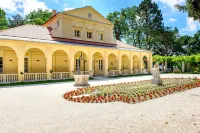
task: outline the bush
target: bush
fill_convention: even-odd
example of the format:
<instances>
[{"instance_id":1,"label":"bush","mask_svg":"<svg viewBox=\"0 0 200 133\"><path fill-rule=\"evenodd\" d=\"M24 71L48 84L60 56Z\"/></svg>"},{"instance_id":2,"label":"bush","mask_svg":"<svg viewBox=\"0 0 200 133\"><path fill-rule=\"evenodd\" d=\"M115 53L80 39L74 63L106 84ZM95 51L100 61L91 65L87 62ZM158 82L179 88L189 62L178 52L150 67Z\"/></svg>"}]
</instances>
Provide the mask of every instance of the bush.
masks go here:
<instances>
[{"instance_id":1,"label":"bush","mask_svg":"<svg viewBox=\"0 0 200 133\"><path fill-rule=\"evenodd\" d=\"M173 73L181 73L181 70L174 70Z\"/></svg>"}]
</instances>

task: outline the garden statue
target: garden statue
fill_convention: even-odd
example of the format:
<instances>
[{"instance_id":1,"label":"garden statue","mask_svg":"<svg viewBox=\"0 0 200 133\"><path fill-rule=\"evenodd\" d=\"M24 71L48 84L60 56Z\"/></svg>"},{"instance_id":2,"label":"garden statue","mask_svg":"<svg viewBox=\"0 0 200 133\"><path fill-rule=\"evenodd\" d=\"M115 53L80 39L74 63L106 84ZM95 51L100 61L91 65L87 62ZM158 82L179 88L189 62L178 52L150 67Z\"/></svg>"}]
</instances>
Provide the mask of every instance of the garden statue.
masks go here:
<instances>
[{"instance_id":1,"label":"garden statue","mask_svg":"<svg viewBox=\"0 0 200 133\"><path fill-rule=\"evenodd\" d=\"M157 64L155 67L154 65L153 71L153 75L151 81L152 84L161 85L162 85L162 80L160 76L160 72Z\"/></svg>"},{"instance_id":2,"label":"garden statue","mask_svg":"<svg viewBox=\"0 0 200 133\"><path fill-rule=\"evenodd\" d=\"M87 62L83 54L81 52L81 56L79 57L78 64L79 62L78 67L78 72L75 76L74 74L75 83L74 86L89 86L88 79L89 81L89 75L85 75L85 63ZM81 60L83 60L84 73L82 75L81 72L81 67L80 69L81 64Z\"/></svg>"}]
</instances>

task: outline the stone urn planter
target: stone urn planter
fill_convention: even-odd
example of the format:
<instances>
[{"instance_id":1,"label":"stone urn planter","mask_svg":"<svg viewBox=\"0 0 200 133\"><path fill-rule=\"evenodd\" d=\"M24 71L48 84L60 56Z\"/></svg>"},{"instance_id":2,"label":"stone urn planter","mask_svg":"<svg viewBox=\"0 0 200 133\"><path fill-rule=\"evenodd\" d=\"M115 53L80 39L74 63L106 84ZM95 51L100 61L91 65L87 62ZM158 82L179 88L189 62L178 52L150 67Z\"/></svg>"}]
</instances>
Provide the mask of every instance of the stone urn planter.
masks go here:
<instances>
[{"instance_id":1,"label":"stone urn planter","mask_svg":"<svg viewBox=\"0 0 200 133\"><path fill-rule=\"evenodd\" d=\"M75 82L74 86L88 86L91 84L88 83L89 79L89 76L91 75L74 75L74 78Z\"/></svg>"}]
</instances>

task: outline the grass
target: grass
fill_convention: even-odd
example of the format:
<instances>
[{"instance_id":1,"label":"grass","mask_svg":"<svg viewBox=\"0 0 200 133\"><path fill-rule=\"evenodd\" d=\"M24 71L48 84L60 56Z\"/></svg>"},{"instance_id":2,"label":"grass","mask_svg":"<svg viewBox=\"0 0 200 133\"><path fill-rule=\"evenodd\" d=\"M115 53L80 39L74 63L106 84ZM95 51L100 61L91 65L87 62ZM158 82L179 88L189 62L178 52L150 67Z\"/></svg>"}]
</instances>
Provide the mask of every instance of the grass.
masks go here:
<instances>
[{"instance_id":1,"label":"grass","mask_svg":"<svg viewBox=\"0 0 200 133\"><path fill-rule=\"evenodd\" d=\"M71 82L75 80L73 79L67 79L63 80L49 80L41 81L29 82L25 82L11 83L0 84L0 88L2 86L12 86L27 85L42 84L49 84L53 83L66 82ZM88 79L92 80L95 78L91 78L91 77Z\"/></svg>"}]
</instances>

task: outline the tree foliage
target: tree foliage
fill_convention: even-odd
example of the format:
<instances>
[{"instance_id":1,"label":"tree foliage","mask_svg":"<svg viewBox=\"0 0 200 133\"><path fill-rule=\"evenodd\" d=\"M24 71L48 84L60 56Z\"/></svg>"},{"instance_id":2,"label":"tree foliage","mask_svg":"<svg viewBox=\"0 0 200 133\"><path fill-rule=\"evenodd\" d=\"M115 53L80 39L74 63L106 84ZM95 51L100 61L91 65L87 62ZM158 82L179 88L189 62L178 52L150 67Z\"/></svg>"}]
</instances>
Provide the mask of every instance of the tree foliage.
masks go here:
<instances>
[{"instance_id":1,"label":"tree foliage","mask_svg":"<svg viewBox=\"0 0 200 133\"><path fill-rule=\"evenodd\" d=\"M186 0L186 4L184 5L175 5L175 7L181 11L186 12L188 12L188 16L193 18L195 20L199 20L200 22L200 1L198 0Z\"/></svg>"},{"instance_id":2,"label":"tree foliage","mask_svg":"<svg viewBox=\"0 0 200 133\"><path fill-rule=\"evenodd\" d=\"M5 11L0 8L0 30L3 30L8 28L8 23L6 18L6 14Z\"/></svg>"},{"instance_id":3,"label":"tree foliage","mask_svg":"<svg viewBox=\"0 0 200 133\"><path fill-rule=\"evenodd\" d=\"M39 25L43 25L51 16L52 15L50 11L48 10L44 10L44 11L41 9L37 9L39 10L35 10L26 15L25 20L25 24L30 24Z\"/></svg>"},{"instance_id":4,"label":"tree foliage","mask_svg":"<svg viewBox=\"0 0 200 133\"><path fill-rule=\"evenodd\" d=\"M24 18L19 14L12 16L12 19L9 18L8 20L9 24L9 28L11 28L19 26L24 25Z\"/></svg>"}]
</instances>

